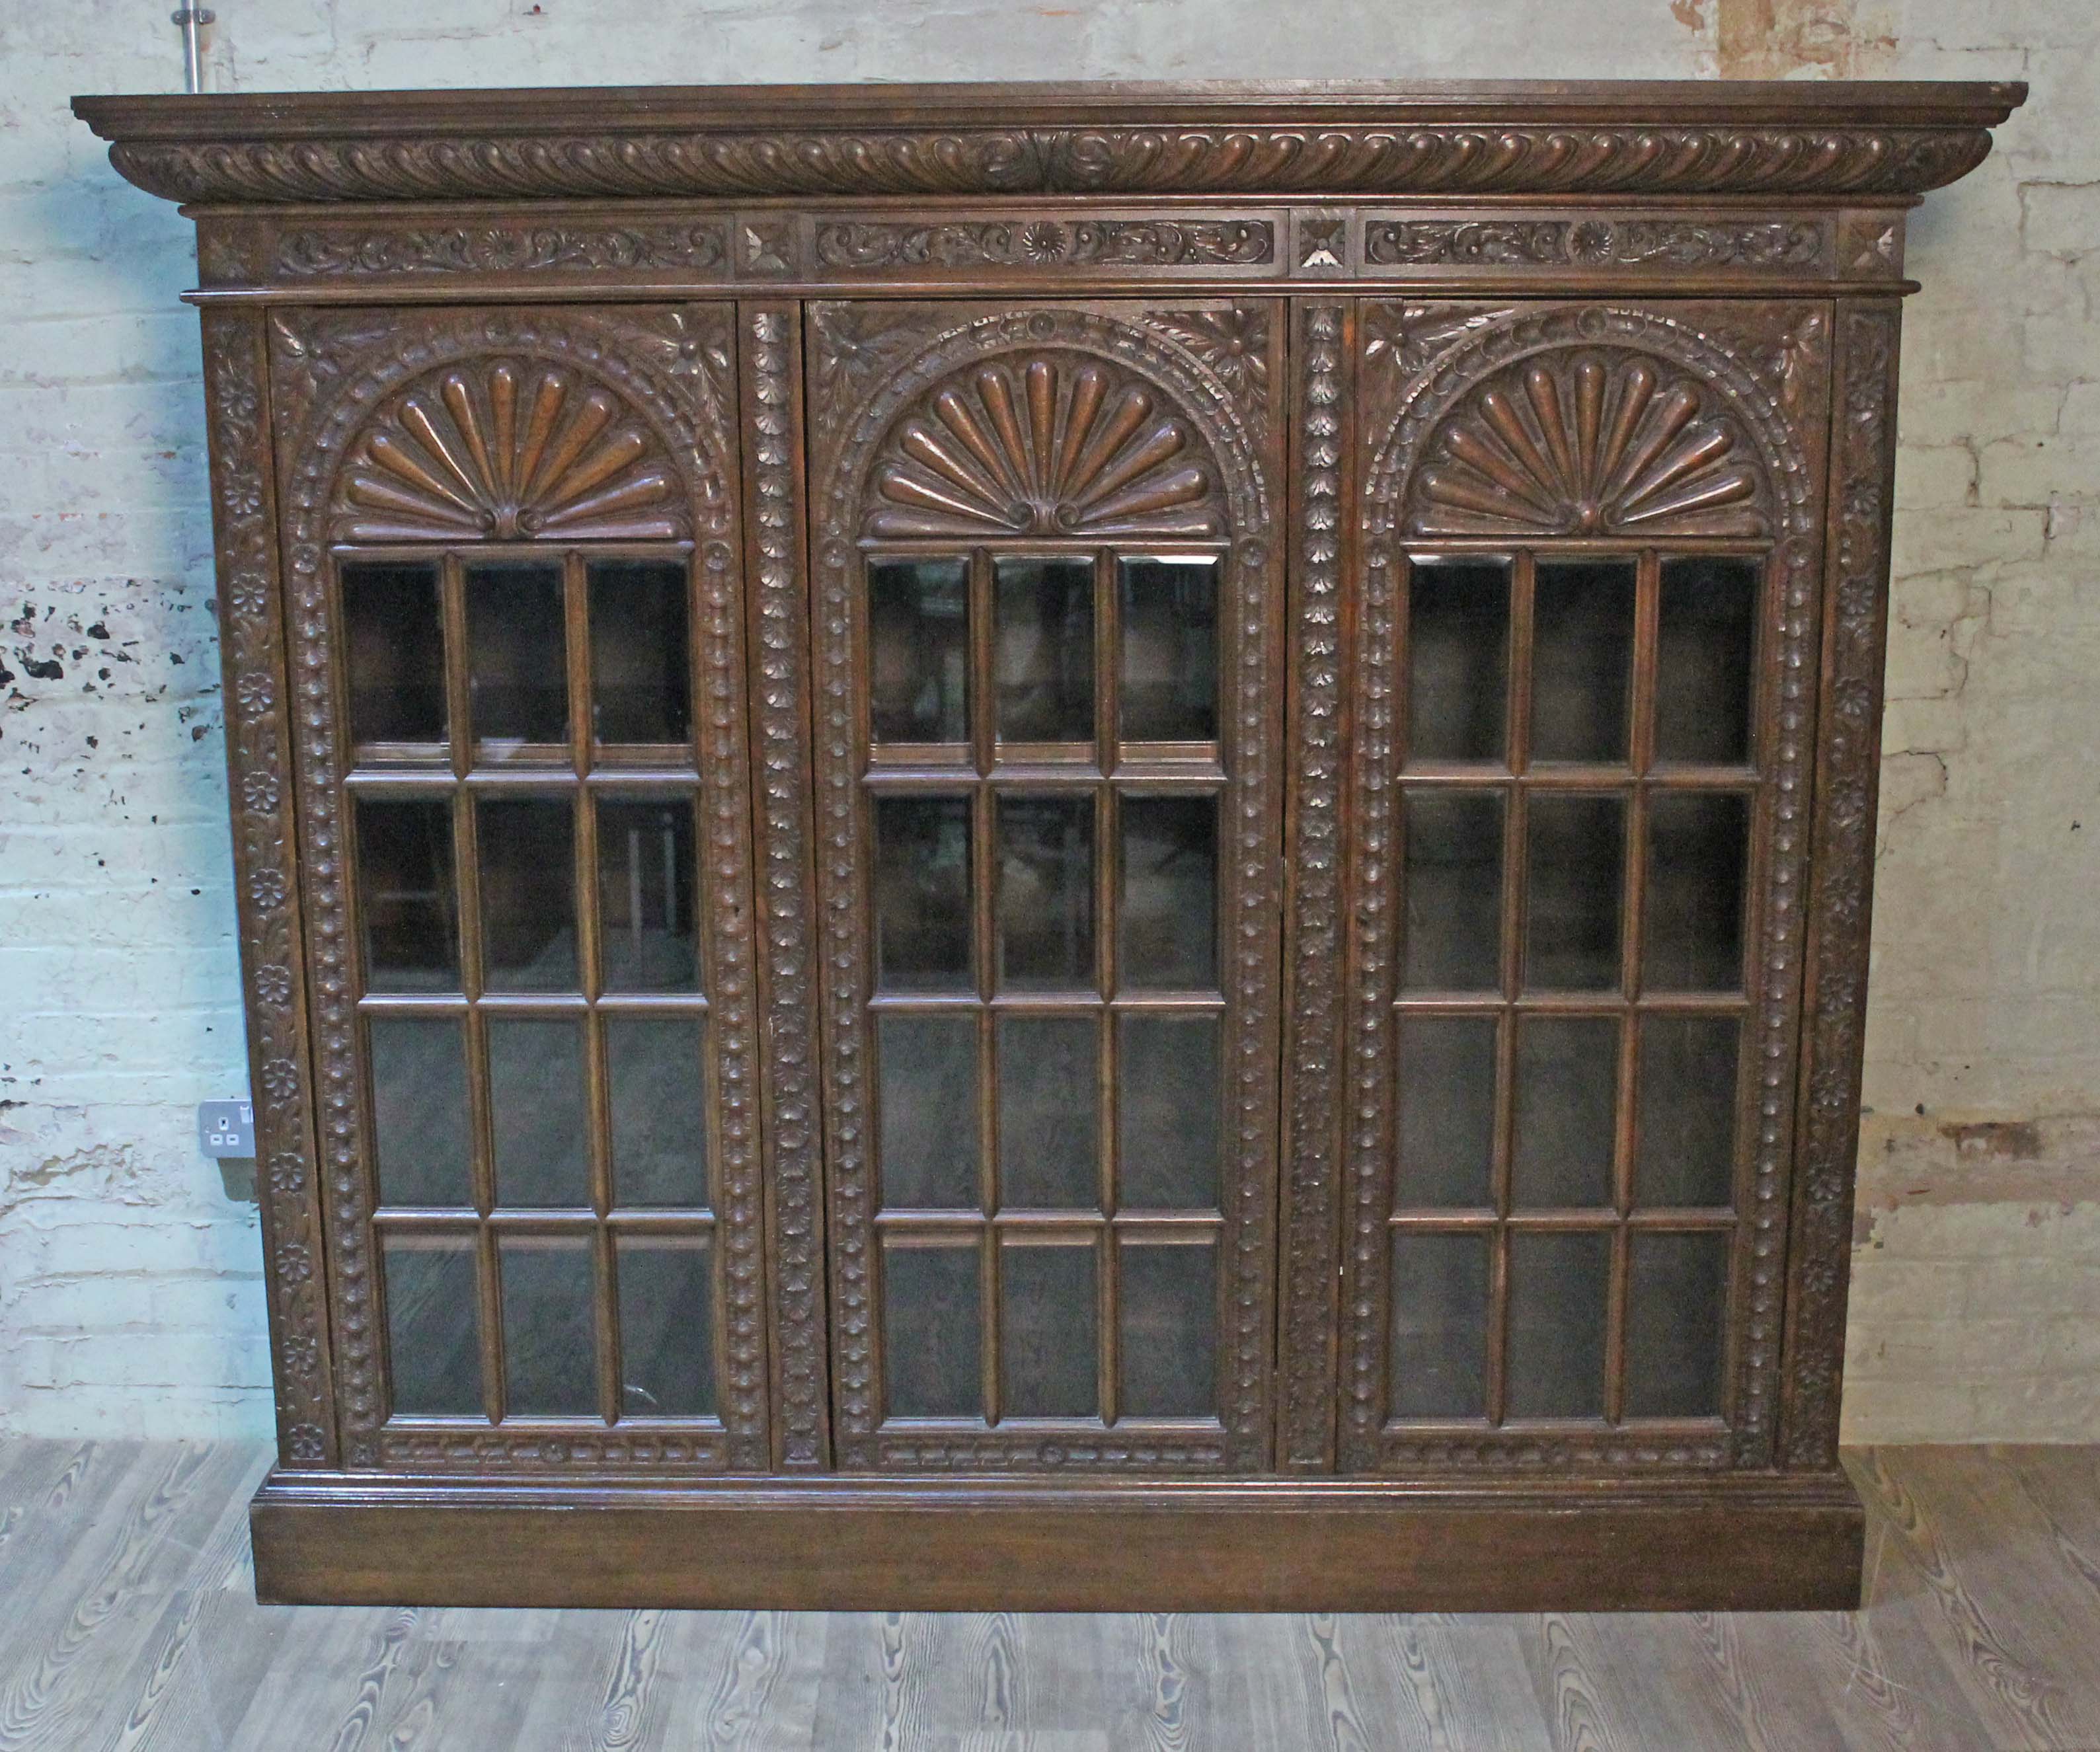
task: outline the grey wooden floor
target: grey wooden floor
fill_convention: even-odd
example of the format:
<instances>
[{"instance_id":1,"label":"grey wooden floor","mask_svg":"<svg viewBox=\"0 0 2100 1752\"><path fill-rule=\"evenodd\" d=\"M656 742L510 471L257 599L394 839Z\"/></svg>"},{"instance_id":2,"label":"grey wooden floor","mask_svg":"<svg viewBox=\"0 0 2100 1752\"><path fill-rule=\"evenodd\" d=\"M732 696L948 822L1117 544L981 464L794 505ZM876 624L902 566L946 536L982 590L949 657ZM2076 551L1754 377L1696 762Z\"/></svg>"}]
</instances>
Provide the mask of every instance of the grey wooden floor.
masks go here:
<instances>
[{"instance_id":1,"label":"grey wooden floor","mask_svg":"<svg viewBox=\"0 0 2100 1752\"><path fill-rule=\"evenodd\" d=\"M1850 1460L1869 1504L1869 1609L1860 1614L1259 1617L722 1613L258 1608L251 1599L243 1507L266 1459L247 1446L0 1443L0 1749L274 1752L726 1748L1281 1749L1319 1748L1663 1749L2100 1749L2100 1449L1920 1449L1863 1451Z\"/></svg>"}]
</instances>

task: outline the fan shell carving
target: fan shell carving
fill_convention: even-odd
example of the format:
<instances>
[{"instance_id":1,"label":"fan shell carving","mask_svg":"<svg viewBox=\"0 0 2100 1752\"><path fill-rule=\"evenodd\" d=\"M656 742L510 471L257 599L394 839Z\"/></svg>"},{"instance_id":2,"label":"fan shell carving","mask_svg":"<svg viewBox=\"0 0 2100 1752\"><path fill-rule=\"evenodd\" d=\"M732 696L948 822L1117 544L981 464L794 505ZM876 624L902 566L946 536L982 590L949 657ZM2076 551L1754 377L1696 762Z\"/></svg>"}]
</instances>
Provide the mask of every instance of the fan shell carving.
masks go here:
<instances>
[{"instance_id":1,"label":"fan shell carving","mask_svg":"<svg viewBox=\"0 0 2100 1752\"><path fill-rule=\"evenodd\" d=\"M1770 533L1765 476L1745 432L1710 385L1647 355L1585 350L1532 359L1501 371L1458 404L1428 447L1429 463L1414 479L1408 525L1417 535L1581 536L1645 534L1758 538Z\"/></svg>"},{"instance_id":2,"label":"fan shell carving","mask_svg":"<svg viewBox=\"0 0 2100 1752\"><path fill-rule=\"evenodd\" d=\"M1058 354L985 363L935 388L897 425L877 461L864 533L871 538L1011 535L1213 538L1223 535L1226 518L1215 473L1192 425L1171 412L1163 392L1149 382L1090 357Z\"/></svg>"},{"instance_id":3,"label":"fan shell carving","mask_svg":"<svg viewBox=\"0 0 2100 1752\"><path fill-rule=\"evenodd\" d=\"M356 542L530 538L670 539L688 533L678 473L660 439L621 397L571 368L523 359L492 359L454 366L422 379L385 404L349 455L333 509L336 539Z\"/></svg>"}]
</instances>

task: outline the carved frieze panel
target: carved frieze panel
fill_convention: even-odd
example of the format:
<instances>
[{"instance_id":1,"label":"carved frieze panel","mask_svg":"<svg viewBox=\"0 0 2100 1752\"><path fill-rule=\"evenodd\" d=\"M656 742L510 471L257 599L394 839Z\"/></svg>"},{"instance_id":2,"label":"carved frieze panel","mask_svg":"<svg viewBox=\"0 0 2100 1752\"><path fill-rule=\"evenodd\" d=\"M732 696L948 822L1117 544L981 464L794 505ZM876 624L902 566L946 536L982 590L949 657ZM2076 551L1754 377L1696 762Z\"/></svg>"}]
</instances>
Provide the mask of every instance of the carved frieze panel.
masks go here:
<instances>
[{"instance_id":1,"label":"carved frieze panel","mask_svg":"<svg viewBox=\"0 0 2100 1752\"><path fill-rule=\"evenodd\" d=\"M1366 271L1496 267L1559 271L1631 267L1661 271L1720 270L1810 275L1828 269L1833 253L1833 222L1824 217L1654 217L1612 213L1574 218L1542 214L1408 217L1370 213L1364 218L1363 260Z\"/></svg>"},{"instance_id":2,"label":"carved frieze panel","mask_svg":"<svg viewBox=\"0 0 2100 1752\"><path fill-rule=\"evenodd\" d=\"M1077 269L1188 267L1265 268L1276 260L1277 221L1272 217L1121 217L1003 215L925 222L900 222L871 218L819 217L812 222L811 258L817 271L834 273L988 268L1047 273Z\"/></svg>"}]
</instances>

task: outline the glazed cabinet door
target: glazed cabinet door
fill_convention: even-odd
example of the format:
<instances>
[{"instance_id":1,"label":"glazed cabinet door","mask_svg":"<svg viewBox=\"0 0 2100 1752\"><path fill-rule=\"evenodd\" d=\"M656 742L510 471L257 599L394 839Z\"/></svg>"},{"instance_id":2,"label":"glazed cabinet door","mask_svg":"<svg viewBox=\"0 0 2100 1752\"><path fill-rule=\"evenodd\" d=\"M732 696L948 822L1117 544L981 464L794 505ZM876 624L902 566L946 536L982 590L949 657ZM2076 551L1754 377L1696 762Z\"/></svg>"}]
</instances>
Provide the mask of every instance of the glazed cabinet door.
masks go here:
<instances>
[{"instance_id":1,"label":"glazed cabinet door","mask_svg":"<svg viewBox=\"0 0 2100 1752\"><path fill-rule=\"evenodd\" d=\"M1336 316L1335 382L1347 381L1356 436L1348 451L1358 633L1347 693L1352 740L1339 777L1350 841L1341 984L1337 1460L1343 1470L1701 1468L1769 1463L1773 1431L1795 1067L1807 792L1812 748L1829 319L1822 304L1365 305Z\"/></svg>"},{"instance_id":2,"label":"glazed cabinet door","mask_svg":"<svg viewBox=\"0 0 2100 1752\"><path fill-rule=\"evenodd\" d=\"M1102 304L821 303L806 310L818 878L832 1279L833 1433L840 1466L902 1470L1249 1471L1268 1455L1279 931L1280 553L1280 302L1190 300Z\"/></svg>"},{"instance_id":3,"label":"glazed cabinet door","mask_svg":"<svg viewBox=\"0 0 2100 1752\"><path fill-rule=\"evenodd\" d=\"M737 510L735 327L726 306L306 310L273 317L270 346L298 737L296 756L339 1402L346 1464L388 1468L752 1469L768 1464L749 810Z\"/></svg>"}]
</instances>

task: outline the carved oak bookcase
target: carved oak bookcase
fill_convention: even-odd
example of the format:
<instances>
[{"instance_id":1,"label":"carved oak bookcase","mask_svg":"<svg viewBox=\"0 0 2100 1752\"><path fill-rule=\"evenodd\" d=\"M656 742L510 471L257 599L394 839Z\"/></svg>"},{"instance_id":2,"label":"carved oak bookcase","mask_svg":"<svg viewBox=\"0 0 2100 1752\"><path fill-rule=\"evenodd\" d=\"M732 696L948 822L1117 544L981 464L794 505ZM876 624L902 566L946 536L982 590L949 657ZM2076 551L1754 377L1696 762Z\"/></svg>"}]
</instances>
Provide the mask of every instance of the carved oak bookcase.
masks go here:
<instances>
[{"instance_id":1,"label":"carved oak bookcase","mask_svg":"<svg viewBox=\"0 0 2100 1752\"><path fill-rule=\"evenodd\" d=\"M82 99L119 171L196 218L245 989L257 1098L280 1450L252 1517L259 1591L291 1600L977 1607L1811 1607L1857 1599L1862 1518L1836 1450L1874 811L1904 213L1980 162L2020 86L1891 84L739 89Z\"/></svg>"}]
</instances>

